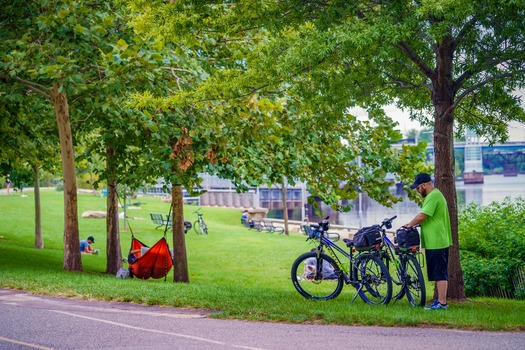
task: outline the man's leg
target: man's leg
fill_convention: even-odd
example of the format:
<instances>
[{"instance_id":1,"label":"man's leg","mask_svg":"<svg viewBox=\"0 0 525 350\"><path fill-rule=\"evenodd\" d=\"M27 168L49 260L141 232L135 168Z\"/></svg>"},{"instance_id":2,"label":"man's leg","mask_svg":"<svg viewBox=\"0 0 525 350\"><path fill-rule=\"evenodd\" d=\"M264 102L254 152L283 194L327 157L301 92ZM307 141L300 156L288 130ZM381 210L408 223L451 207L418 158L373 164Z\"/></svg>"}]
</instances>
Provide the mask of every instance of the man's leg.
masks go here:
<instances>
[{"instance_id":1,"label":"man's leg","mask_svg":"<svg viewBox=\"0 0 525 350\"><path fill-rule=\"evenodd\" d=\"M438 294L438 300L442 305L446 305L447 303L447 298L446 300L448 285L448 281L446 280L439 280L441 281L436 281L436 286Z\"/></svg>"}]
</instances>

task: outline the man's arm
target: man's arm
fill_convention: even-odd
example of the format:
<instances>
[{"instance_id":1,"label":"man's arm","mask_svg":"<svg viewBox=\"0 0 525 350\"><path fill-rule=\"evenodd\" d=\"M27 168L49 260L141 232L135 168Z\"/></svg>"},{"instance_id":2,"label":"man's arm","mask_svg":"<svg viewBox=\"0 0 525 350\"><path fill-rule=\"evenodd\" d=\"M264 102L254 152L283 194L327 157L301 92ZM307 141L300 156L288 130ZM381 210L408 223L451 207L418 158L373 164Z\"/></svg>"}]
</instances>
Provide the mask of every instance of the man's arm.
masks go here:
<instances>
[{"instance_id":1,"label":"man's arm","mask_svg":"<svg viewBox=\"0 0 525 350\"><path fill-rule=\"evenodd\" d=\"M89 244L85 246L83 253L86 254L92 254L94 253L94 249Z\"/></svg>"},{"instance_id":2,"label":"man's arm","mask_svg":"<svg viewBox=\"0 0 525 350\"><path fill-rule=\"evenodd\" d=\"M420 213L416 215L408 224L404 225L404 227L408 227L409 228L418 225L427 219L428 216L426 214Z\"/></svg>"}]
</instances>

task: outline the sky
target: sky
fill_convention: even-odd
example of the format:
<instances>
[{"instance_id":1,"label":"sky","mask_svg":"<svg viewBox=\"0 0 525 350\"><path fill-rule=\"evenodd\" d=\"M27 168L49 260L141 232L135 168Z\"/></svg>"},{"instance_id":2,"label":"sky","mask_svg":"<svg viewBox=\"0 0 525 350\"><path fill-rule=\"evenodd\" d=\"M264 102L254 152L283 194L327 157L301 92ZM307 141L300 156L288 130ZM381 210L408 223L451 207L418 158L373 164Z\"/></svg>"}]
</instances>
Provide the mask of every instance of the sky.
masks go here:
<instances>
[{"instance_id":1,"label":"sky","mask_svg":"<svg viewBox=\"0 0 525 350\"><path fill-rule=\"evenodd\" d=\"M404 112L392 105L384 107L385 112L388 116L399 124L397 128L399 130L404 134L408 131L414 129L420 130L422 128L419 122L410 120L407 112ZM525 142L525 123L515 122L510 122L509 129L509 141L516 142ZM358 116L358 117L366 119L367 115L363 109L357 108L353 108L349 110L351 114ZM525 110L525 91L519 90L516 94L522 98L522 106Z\"/></svg>"},{"instance_id":2,"label":"sky","mask_svg":"<svg viewBox=\"0 0 525 350\"><path fill-rule=\"evenodd\" d=\"M402 111L394 106L385 106L385 111L388 116L399 124L398 129L404 132L408 130L415 129L421 129L420 123L416 121L411 121L409 118L408 113Z\"/></svg>"},{"instance_id":3,"label":"sky","mask_svg":"<svg viewBox=\"0 0 525 350\"><path fill-rule=\"evenodd\" d=\"M408 113L404 112L392 105L384 107L385 112L388 116L399 124L397 129L404 133L406 131L413 129L421 129L419 122L415 121L411 121L409 118ZM367 116L366 112L360 108L353 108L349 110L351 114L355 115L358 117L366 118Z\"/></svg>"}]
</instances>

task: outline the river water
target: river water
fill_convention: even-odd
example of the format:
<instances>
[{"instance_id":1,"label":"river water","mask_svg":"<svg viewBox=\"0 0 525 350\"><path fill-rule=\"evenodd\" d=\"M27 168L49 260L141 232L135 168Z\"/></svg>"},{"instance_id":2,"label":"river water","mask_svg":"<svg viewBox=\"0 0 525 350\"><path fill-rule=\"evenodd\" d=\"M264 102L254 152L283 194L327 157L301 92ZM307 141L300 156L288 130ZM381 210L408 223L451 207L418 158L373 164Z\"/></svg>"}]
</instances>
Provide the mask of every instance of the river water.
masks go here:
<instances>
[{"instance_id":1,"label":"river water","mask_svg":"<svg viewBox=\"0 0 525 350\"><path fill-rule=\"evenodd\" d=\"M385 207L371 199L363 195L362 208L362 212L359 216L359 199L353 201L354 207L349 213L338 213L332 210L328 207L321 208L336 224L351 227L356 227L369 226L381 222L384 218L388 218L397 215L398 217L394 222L394 229L409 222L419 211L418 205L414 202L409 200L405 193L402 202L396 204L391 208ZM474 202L473 203L485 206L495 201L501 201L506 197L516 198L520 196L525 198L525 175L521 174L514 177L505 177L502 175L486 175L483 184L470 184L466 185L461 181L456 181L456 186L458 198L458 205L461 206Z\"/></svg>"}]
</instances>

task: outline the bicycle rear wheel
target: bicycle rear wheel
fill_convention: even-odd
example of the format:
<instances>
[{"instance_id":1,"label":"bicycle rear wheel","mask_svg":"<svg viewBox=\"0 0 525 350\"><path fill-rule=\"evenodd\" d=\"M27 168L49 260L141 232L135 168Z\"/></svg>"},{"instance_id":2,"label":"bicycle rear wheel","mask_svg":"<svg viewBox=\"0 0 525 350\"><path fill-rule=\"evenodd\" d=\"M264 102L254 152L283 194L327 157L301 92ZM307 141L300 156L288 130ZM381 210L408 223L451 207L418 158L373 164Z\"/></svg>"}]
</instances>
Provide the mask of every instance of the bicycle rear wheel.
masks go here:
<instances>
[{"instance_id":1,"label":"bicycle rear wheel","mask_svg":"<svg viewBox=\"0 0 525 350\"><path fill-rule=\"evenodd\" d=\"M204 221L202 221L201 228L203 233L207 235L208 234L208 230L207 225Z\"/></svg>"},{"instance_id":2,"label":"bicycle rear wheel","mask_svg":"<svg viewBox=\"0 0 525 350\"><path fill-rule=\"evenodd\" d=\"M388 270L383 262L379 258L372 254L362 254L357 257L353 271L353 277L354 281L358 282L358 293L362 300L369 304L387 304L390 302L392 295L392 281Z\"/></svg>"},{"instance_id":3,"label":"bicycle rear wheel","mask_svg":"<svg viewBox=\"0 0 525 350\"><path fill-rule=\"evenodd\" d=\"M197 234L201 234L203 233L200 222L198 220L194 222L194 230L196 233Z\"/></svg>"},{"instance_id":4,"label":"bicycle rear wheel","mask_svg":"<svg viewBox=\"0 0 525 350\"><path fill-rule=\"evenodd\" d=\"M336 264L332 258L325 254L321 254L318 261L316 252L309 252L303 254L296 259L292 266L291 273L291 278L295 288L304 298L327 300L332 299L338 296L343 288L344 278L342 274L338 269ZM319 266L324 266L324 268L319 268Z\"/></svg>"},{"instance_id":5,"label":"bicycle rear wheel","mask_svg":"<svg viewBox=\"0 0 525 350\"><path fill-rule=\"evenodd\" d=\"M404 273L405 285L405 289L407 297L410 303L414 306L424 306L426 299L426 288L423 274L419 263L415 257L411 255L406 255L406 257L402 262L402 268Z\"/></svg>"}]
</instances>

